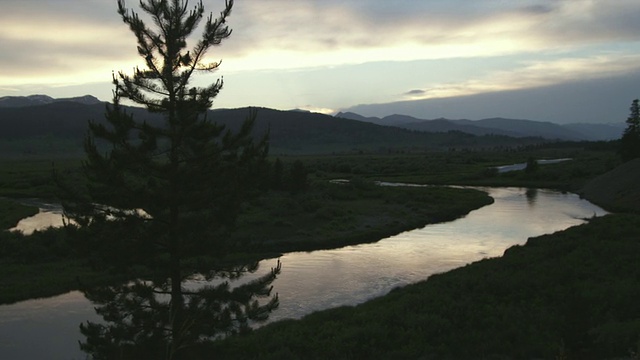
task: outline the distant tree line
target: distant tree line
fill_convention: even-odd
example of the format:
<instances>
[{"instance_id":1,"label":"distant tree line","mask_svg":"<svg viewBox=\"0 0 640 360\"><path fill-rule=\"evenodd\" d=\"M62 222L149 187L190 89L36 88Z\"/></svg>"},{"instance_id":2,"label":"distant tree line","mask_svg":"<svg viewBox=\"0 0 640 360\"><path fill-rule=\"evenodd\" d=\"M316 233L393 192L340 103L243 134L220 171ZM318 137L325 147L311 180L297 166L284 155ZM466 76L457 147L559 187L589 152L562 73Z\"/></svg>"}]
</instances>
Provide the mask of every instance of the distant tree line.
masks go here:
<instances>
[{"instance_id":1,"label":"distant tree line","mask_svg":"<svg viewBox=\"0 0 640 360\"><path fill-rule=\"evenodd\" d=\"M296 160L286 167L278 157L269 167L268 184L270 189L277 190L289 191L293 193L298 193L307 189L308 185L308 171L302 160Z\"/></svg>"}]
</instances>

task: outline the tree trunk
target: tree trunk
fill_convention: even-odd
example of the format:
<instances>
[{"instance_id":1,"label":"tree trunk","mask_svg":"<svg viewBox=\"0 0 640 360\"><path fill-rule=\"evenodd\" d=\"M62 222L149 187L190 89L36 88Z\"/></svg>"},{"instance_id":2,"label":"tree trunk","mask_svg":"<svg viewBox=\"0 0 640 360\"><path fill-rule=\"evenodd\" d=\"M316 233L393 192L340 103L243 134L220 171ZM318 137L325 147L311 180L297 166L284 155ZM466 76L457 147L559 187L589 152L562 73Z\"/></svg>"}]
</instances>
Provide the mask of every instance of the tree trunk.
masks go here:
<instances>
[{"instance_id":1,"label":"tree trunk","mask_svg":"<svg viewBox=\"0 0 640 360\"><path fill-rule=\"evenodd\" d=\"M171 296L170 316L171 322L170 347L167 359L176 359L177 354L182 344L182 334L184 330L184 321L183 316L184 300L181 285L182 281L181 270L181 259L179 239L179 234L177 233L178 209L175 205L170 208L170 221L169 238L170 266Z\"/></svg>"}]
</instances>

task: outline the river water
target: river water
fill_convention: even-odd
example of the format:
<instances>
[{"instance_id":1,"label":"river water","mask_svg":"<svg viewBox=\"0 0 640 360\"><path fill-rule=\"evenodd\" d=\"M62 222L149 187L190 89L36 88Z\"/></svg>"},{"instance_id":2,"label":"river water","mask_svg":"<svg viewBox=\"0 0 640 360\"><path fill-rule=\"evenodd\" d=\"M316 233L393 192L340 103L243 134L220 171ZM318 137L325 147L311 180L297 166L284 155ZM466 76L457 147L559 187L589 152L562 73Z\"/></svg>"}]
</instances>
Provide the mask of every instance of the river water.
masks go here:
<instances>
[{"instance_id":1,"label":"river water","mask_svg":"<svg viewBox=\"0 0 640 360\"><path fill-rule=\"evenodd\" d=\"M55 227L59 227L63 226L63 209L59 204L44 202L38 199L26 199L19 201L24 204L37 207L41 210L36 215L20 220L17 225L9 230L14 231L20 231L27 235L31 234L34 230L43 229L51 226Z\"/></svg>"},{"instance_id":2,"label":"river water","mask_svg":"<svg viewBox=\"0 0 640 360\"><path fill-rule=\"evenodd\" d=\"M482 188L496 200L493 204L474 211L462 218L451 222L431 225L383 239L375 243L350 246L332 250L288 253L280 257L282 272L274 284L274 291L279 294L280 306L270 317L270 322L286 318L299 318L314 311L344 305L354 305L387 293L393 288L422 280L433 274L443 272L488 257L500 256L510 246L523 243L530 237L554 232L583 223L586 218L605 215L605 211L573 194L544 190L513 188ZM89 320L97 321L92 305L77 291L55 297L25 301L10 305L0 306L0 359L85 359L77 344L81 337L78 328L79 323ZM277 264L278 258L261 261L262 274Z\"/></svg>"}]
</instances>

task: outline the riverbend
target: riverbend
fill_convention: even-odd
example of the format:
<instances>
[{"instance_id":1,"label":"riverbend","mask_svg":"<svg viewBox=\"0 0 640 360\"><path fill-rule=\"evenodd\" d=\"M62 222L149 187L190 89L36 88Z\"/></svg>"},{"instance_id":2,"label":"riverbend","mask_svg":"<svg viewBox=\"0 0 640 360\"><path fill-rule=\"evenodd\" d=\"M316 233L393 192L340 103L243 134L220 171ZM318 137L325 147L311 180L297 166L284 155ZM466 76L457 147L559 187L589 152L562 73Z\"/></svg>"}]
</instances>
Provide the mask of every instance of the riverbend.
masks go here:
<instances>
[{"instance_id":1,"label":"riverbend","mask_svg":"<svg viewBox=\"0 0 640 360\"><path fill-rule=\"evenodd\" d=\"M425 279L433 274L443 272L484 258L499 256L510 246L524 243L529 237L555 232L584 222L586 218L604 215L605 211L573 194L544 190L512 188L485 188L495 200L493 204L469 213L466 217L450 222L432 225L386 238L374 243L351 246L330 250L288 253L279 258L283 265L282 273L274 284L274 291L279 292L281 306L270 316L270 321L288 318L298 318L314 311L344 305L354 305L385 294L394 288ZM78 291L60 296L28 301L0 307L0 348L6 359L31 358L84 358L77 346L80 335L77 327L81 321L96 320L92 305ZM260 264L265 272L278 260L269 258Z\"/></svg>"}]
</instances>

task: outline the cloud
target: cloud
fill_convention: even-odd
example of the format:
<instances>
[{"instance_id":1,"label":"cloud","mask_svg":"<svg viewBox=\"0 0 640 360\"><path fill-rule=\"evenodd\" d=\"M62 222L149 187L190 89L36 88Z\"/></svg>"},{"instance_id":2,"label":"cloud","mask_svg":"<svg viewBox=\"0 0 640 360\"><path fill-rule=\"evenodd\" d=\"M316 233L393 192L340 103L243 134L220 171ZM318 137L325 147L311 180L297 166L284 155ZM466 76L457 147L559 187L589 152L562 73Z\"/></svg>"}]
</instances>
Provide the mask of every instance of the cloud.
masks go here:
<instances>
[{"instance_id":1,"label":"cloud","mask_svg":"<svg viewBox=\"0 0 640 360\"><path fill-rule=\"evenodd\" d=\"M640 4L627 0L620 0L613 3L582 0L563 1L555 0L527 0L518 2L453 0L445 2L435 2L408 0L321 0L273 0L267 1L247 0L237 2L229 20L233 33L231 39L209 53L212 59L229 58L229 70L282 69L360 63L374 61L400 61L457 57L497 56L524 51L536 51L588 44L598 41L640 40ZM105 44L113 50L135 49L135 41L117 15L115 2L61 0L54 2L46 0L4 0L0 20L3 24L0 37L15 40L37 40L58 43L72 42L89 52L100 53ZM223 6L223 1L212 1L207 10L217 15ZM137 1L130 0L127 5L137 11ZM48 52L63 52L68 49L45 48Z\"/></svg>"},{"instance_id":2,"label":"cloud","mask_svg":"<svg viewBox=\"0 0 640 360\"><path fill-rule=\"evenodd\" d=\"M414 89L404 93L403 96L410 99L421 99L425 98L426 93L428 93L424 90L420 89Z\"/></svg>"},{"instance_id":3,"label":"cloud","mask_svg":"<svg viewBox=\"0 0 640 360\"><path fill-rule=\"evenodd\" d=\"M566 123L623 123L628 115L628 106L640 91L640 70L639 72L606 78L590 79L577 79L571 82L535 88L496 92L442 99L429 99L418 101L405 101L389 103L354 106L341 110L355 112L364 116L385 116L389 114L403 114L428 119L443 117L454 119L479 119L497 117Z\"/></svg>"},{"instance_id":4,"label":"cloud","mask_svg":"<svg viewBox=\"0 0 640 360\"><path fill-rule=\"evenodd\" d=\"M621 55L616 53L608 55L600 55L584 58L563 58L551 60L530 61L518 68L506 71L494 71L485 76L454 83L443 83L432 85L425 91L413 91L406 93L413 100L444 98L519 89L535 88L582 80L589 80L619 76L640 71L640 55L632 54Z\"/></svg>"},{"instance_id":5,"label":"cloud","mask_svg":"<svg viewBox=\"0 0 640 360\"><path fill-rule=\"evenodd\" d=\"M640 24L636 21L640 14L640 3L632 1L622 0L611 2L603 2L582 0L563 1L557 11L546 19L536 31L539 41L550 41L551 46L577 46L607 42L640 41Z\"/></svg>"},{"instance_id":6,"label":"cloud","mask_svg":"<svg viewBox=\"0 0 640 360\"><path fill-rule=\"evenodd\" d=\"M0 83L6 84L38 82L49 84L70 84L85 81L110 81L111 71L128 70L144 63L137 54L135 36L122 21L117 13L116 1L96 0L79 1L75 0L58 0L54 1L42 0L3 0L0 16L0 45L2 49L11 49L0 53L0 68L12 70L0 73ZM128 0L126 5L136 12L152 26L152 22L138 6L138 0ZM216 12L224 7L224 1L220 1L217 9L210 9Z\"/></svg>"},{"instance_id":7,"label":"cloud","mask_svg":"<svg viewBox=\"0 0 640 360\"><path fill-rule=\"evenodd\" d=\"M238 2L230 20L234 32L232 39L219 50L229 61L232 70L253 69L282 69L353 64L376 61L406 61L424 59L500 56L524 52L533 53L588 46L605 42L640 41L640 22L635 21L640 15L640 4L625 0L613 3L582 0L565 1L549 0L511 2L495 1L472 2L460 0L437 2L401 0L392 2L377 0L364 1L350 0L299 0L294 3L287 0L272 0L268 2Z\"/></svg>"},{"instance_id":8,"label":"cloud","mask_svg":"<svg viewBox=\"0 0 640 360\"><path fill-rule=\"evenodd\" d=\"M124 25L117 18L114 4L110 2L96 1L83 2L64 0L54 2L34 0L28 1L8 1L3 2L3 11L0 15L0 21L3 25L0 31L0 47L9 51L0 52L0 68L11 70L0 72L0 82L6 85L23 85L32 83L55 84L72 84L98 80L109 81L111 71L125 64L133 64L132 60L136 53L135 42Z\"/></svg>"},{"instance_id":9,"label":"cloud","mask_svg":"<svg viewBox=\"0 0 640 360\"><path fill-rule=\"evenodd\" d=\"M533 5L528 5L521 8L520 9L523 13L534 14L532 15L544 14L548 14L553 12L557 10L557 6L550 4L535 4Z\"/></svg>"},{"instance_id":10,"label":"cloud","mask_svg":"<svg viewBox=\"0 0 640 360\"><path fill-rule=\"evenodd\" d=\"M514 56L530 57L536 61L520 64L519 68L489 73L480 69L467 80L420 82L412 77L385 96L416 98L436 97L556 83L575 76L597 76L598 72L624 71L635 68L624 58L629 53L609 51L607 43L624 50L640 43L640 3L636 0L597 1L593 0L563 0L479 1L459 0L437 1L395 0L243 0L237 1L228 22L233 31L230 39L209 52L207 61L223 60L221 71L225 74L256 73L260 70L288 71L329 68L347 65L388 62L405 64L409 61L437 59L496 59ZM135 38L117 15L115 1L97 0L3 0L0 16L0 48L11 50L0 53L0 81L6 89L27 83L65 84L86 81L108 81L112 70L127 70L143 61L137 57ZM206 10L217 15L224 5L224 0L206 1ZM138 0L128 0L127 5L138 12ZM317 103L306 98L295 103ZM301 95L297 92L287 96L294 98ZM404 93L405 89L423 90ZM318 104L334 108L336 104ZM607 65L597 66L599 60Z\"/></svg>"},{"instance_id":11,"label":"cloud","mask_svg":"<svg viewBox=\"0 0 640 360\"><path fill-rule=\"evenodd\" d=\"M311 112L324 114L329 115L334 114L338 111L337 110L329 108L322 107L318 107L311 105L307 105L303 106L297 108L300 110L303 110Z\"/></svg>"}]
</instances>

